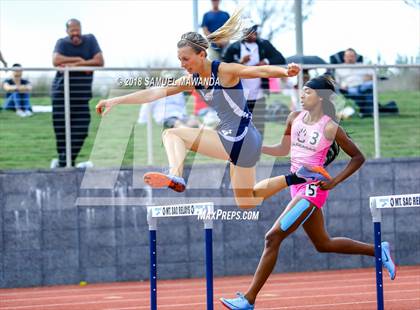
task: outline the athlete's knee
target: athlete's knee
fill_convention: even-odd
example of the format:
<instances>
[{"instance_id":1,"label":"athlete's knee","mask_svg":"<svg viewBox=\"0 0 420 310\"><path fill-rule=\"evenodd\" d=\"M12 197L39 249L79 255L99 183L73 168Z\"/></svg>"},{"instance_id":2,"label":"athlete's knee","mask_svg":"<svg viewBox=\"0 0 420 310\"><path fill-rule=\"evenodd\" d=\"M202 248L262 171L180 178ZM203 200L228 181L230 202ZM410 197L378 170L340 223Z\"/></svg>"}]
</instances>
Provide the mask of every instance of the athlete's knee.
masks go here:
<instances>
[{"instance_id":1,"label":"athlete's knee","mask_svg":"<svg viewBox=\"0 0 420 310\"><path fill-rule=\"evenodd\" d=\"M167 128L163 130L162 133L162 139L163 139L169 135L173 134L173 128Z\"/></svg>"},{"instance_id":2,"label":"athlete's knee","mask_svg":"<svg viewBox=\"0 0 420 310\"><path fill-rule=\"evenodd\" d=\"M283 238L282 237L278 232L270 230L265 236L265 248L271 250L278 250L279 247Z\"/></svg>"},{"instance_id":3,"label":"athlete's knee","mask_svg":"<svg viewBox=\"0 0 420 310\"><path fill-rule=\"evenodd\" d=\"M164 129L161 135L163 141L164 139L165 141L165 137L166 139L170 133L169 130L171 129Z\"/></svg>"},{"instance_id":4,"label":"athlete's knee","mask_svg":"<svg viewBox=\"0 0 420 310\"><path fill-rule=\"evenodd\" d=\"M326 253L331 252L331 244L330 240L325 240L325 241L314 243L314 245L317 251L322 253Z\"/></svg>"},{"instance_id":5,"label":"athlete's knee","mask_svg":"<svg viewBox=\"0 0 420 310\"><path fill-rule=\"evenodd\" d=\"M174 135L174 129L172 128L167 129L163 130L162 135L161 133L162 139L163 139L167 138L172 135Z\"/></svg>"}]
</instances>

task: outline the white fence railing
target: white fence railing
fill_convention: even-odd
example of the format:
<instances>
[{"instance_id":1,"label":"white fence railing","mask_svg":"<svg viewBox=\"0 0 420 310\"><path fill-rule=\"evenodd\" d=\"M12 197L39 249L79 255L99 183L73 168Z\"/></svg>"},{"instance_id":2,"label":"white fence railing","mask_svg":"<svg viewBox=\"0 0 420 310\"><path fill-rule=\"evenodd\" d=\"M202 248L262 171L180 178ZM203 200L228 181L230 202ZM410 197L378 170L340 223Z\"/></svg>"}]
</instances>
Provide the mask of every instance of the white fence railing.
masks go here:
<instances>
[{"instance_id":1,"label":"white fence railing","mask_svg":"<svg viewBox=\"0 0 420 310\"><path fill-rule=\"evenodd\" d=\"M96 77L103 75L102 80L107 82L100 85L99 89L114 87L118 87L116 73L121 72L130 75L141 73L146 75L152 72L168 71L175 72L179 75L184 71L179 68L160 68L138 67L129 68L75 67L66 67L64 68L21 68L25 73L31 75L39 72L50 74L48 79L52 79L52 74L58 71L62 71L64 78L64 108L65 130L66 160L66 167L72 166L71 130L72 130L70 116L71 112L70 101L70 73L75 72L92 71L96 72ZM374 158L381 158L381 134L378 97L378 71L382 70L402 70L407 69L414 70L417 81L420 75L420 65L367 65L355 64L353 65L302 65L302 69L322 69L331 70L340 68L359 69L372 69L373 79L373 112L374 154ZM149 116L147 126L147 143L145 144L147 148L147 165L155 164L153 149L153 130L151 113L149 109ZM7 76L7 71L13 71L13 68L0 68L0 79L3 81ZM298 89L302 89L303 83L302 70L297 79L298 85ZM37 93L35 87L32 94L36 95L49 96L49 93L44 90L42 94ZM415 92L420 91L419 83ZM94 81L94 88L98 83ZM1 164L0 169L4 168ZM420 123L420 114L419 116L419 125ZM2 116L0 114L0 121ZM420 109L420 103L418 102Z\"/></svg>"}]
</instances>

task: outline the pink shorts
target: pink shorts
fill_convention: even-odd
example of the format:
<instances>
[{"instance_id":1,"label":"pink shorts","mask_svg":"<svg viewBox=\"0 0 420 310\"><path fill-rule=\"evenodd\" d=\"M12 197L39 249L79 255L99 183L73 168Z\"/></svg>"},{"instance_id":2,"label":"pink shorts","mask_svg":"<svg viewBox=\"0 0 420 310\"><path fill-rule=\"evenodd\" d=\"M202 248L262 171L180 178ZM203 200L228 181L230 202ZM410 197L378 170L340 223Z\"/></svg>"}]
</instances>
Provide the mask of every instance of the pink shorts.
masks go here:
<instances>
[{"instance_id":1,"label":"pink shorts","mask_svg":"<svg viewBox=\"0 0 420 310\"><path fill-rule=\"evenodd\" d=\"M293 198L298 195L307 200L318 208L322 208L328 198L329 192L328 190L323 190L318 187L315 186L315 183L307 182L309 183L306 183L295 185L290 186L290 191L292 199Z\"/></svg>"}]
</instances>

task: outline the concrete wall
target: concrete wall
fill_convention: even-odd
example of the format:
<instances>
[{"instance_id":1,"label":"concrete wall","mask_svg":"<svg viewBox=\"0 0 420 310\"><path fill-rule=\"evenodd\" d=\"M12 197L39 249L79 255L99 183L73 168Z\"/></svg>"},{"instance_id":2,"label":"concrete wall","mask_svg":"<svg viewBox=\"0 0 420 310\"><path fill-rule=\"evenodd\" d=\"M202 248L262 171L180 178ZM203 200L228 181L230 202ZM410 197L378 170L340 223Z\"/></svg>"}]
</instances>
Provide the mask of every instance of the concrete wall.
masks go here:
<instances>
[{"instance_id":1,"label":"concrete wall","mask_svg":"<svg viewBox=\"0 0 420 310\"><path fill-rule=\"evenodd\" d=\"M92 282L138 280L148 280L148 229L144 205L136 205L136 198L147 197L147 189L136 188L144 171L121 170L117 175L117 181L114 189L81 188L84 171L72 170L0 172L0 287L16 287L76 283L82 280ZM332 236L345 236L369 242L373 241L373 230L368 203L368 196L413 193L420 193L420 159L385 159L366 163L361 171L333 190L324 211L327 229ZM214 272L216 276L250 274L254 272L264 245L264 236L289 200L289 194L287 189L265 202L260 208L260 221L215 221L214 226ZM203 225L194 218L161 219L158 224L158 278L204 277L204 261L204 238ZM285 272L374 266L374 260L369 257L317 253L301 228L283 243L275 272ZM398 210L385 210L383 218L383 239L389 240L394 248L394 256L399 265L420 264L420 209L402 209ZM229 179L227 171L222 184L218 189L191 189L181 194L174 194L166 189L153 191L153 197L174 197L174 202L181 203L189 197L228 197L232 195L229 189ZM189 184L198 184L226 166L205 165L197 168L200 176L190 176ZM285 174L288 170L288 165L276 165L272 175ZM271 168L263 165L258 168L259 179L270 172ZM330 171L334 174L345 166L341 161L332 165ZM76 206L76 202L90 197L93 205ZM104 205L94 201L99 197L105 197L110 202ZM224 210L238 210L233 206L223 206ZM103 182L99 172L96 184ZM127 204L121 203L122 198L126 199Z\"/></svg>"}]
</instances>

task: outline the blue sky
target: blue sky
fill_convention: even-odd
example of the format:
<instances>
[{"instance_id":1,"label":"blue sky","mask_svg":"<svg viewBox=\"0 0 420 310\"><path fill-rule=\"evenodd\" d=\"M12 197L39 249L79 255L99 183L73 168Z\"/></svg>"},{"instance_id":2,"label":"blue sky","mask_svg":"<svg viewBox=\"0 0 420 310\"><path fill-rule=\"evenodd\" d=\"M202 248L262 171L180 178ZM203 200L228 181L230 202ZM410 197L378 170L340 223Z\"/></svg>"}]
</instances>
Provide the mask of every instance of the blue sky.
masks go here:
<instances>
[{"instance_id":1,"label":"blue sky","mask_svg":"<svg viewBox=\"0 0 420 310\"><path fill-rule=\"evenodd\" d=\"M193 30L192 11L192 0L159 0L155 1L141 0L124 1L100 0L72 1L0 0L0 49L9 63L20 62L25 66L38 67L51 66L51 56L56 40L65 36L65 21L72 17L82 20L82 32L95 34L103 50L107 66L142 66L151 62L178 66L176 44L182 33ZM415 56L419 54L420 31L420 11L407 5L401 0L317 0L312 8L312 13L304 25L304 54L318 55L327 60L329 55L351 46L374 62L379 52L387 63L394 63L397 54ZM293 31L279 33L272 42L286 57L295 54L295 40ZM231 0L223 0L220 7L232 13L236 4ZM210 1L199 0L199 17L210 8Z\"/></svg>"}]
</instances>

